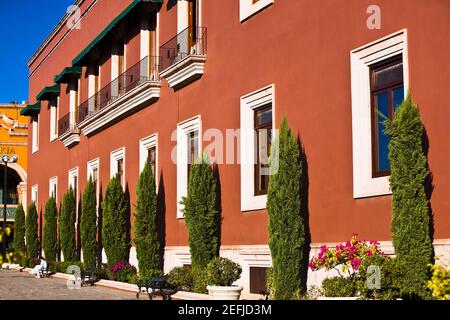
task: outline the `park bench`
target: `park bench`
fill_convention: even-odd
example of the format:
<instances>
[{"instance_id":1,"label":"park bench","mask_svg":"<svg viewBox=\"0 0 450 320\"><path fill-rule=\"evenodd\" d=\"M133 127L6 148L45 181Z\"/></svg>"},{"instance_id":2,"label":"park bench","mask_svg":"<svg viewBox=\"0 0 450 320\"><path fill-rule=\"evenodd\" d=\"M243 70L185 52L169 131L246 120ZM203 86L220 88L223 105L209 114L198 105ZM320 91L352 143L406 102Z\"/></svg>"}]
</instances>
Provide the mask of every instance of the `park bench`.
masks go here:
<instances>
[{"instance_id":1,"label":"park bench","mask_svg":"<svg viewBox=\"0 0 450 320\"><path fill-rule=\"evenodd\" d=\"M168 286L166 280L166 276L161 276L159 277L153 277L150 281L138 280L137 283L138 288L138 292L135 296L138 298L143 288L145 288L150 300L153 300L155 297L160 296L165 300L171 300L171 296L178 291Z\"/></svg>"},{"instance_id":2,"label":"park bench","mask_svg":"<svg viewBox=\"0 0 450 320\"><path fill-rule=\"evenodd\" d=\"M97 280L93 270L91 269L86 270L81 272L81 286L83 286L85 284L89 284L90 286L94 286L96 280Z\"/></svg>"}]
</instances>

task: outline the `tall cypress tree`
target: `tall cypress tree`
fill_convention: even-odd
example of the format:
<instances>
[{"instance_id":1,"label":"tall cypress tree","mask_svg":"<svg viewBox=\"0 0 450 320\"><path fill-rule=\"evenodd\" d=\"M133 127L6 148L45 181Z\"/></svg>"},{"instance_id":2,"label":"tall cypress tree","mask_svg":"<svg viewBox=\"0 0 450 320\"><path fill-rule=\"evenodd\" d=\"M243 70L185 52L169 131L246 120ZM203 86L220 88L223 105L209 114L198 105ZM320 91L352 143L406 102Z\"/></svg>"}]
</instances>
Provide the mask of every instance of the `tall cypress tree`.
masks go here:
<instances>
[{"instance_id":1,"label":"tall cypress tree","mask_svg":"<svg viewBox=\"0 0 450 320\"><path fill-rule=\"evenodd\" d=\"M151 169L147 159L146 164L138 180L136 191L137 195L137 199L134 224L134 241L136 245L136 250L140 273L146 274L153 270L160 268L161 257L160 256L160 244L158 236L157 223L157 200L155 180Z\"/></svg>"},{"instance_id":2,"label":"tall cypress tree","mask_svg":"<svg viewBox=\"0 0 450 320\"><path fill-rule=\"evenodd\" d=\"M102 236L102 243L106 253L108 264L112 265L120 261L128 262L129 258L130 242L129 217L127 216L128 210L128 204L118 175L114 176L106 187L104 199L102 203L103 213Z\"/></svg>"},{"instance_id":3,"label":"tall cypress tree","mask_svg":"<svg viewBox=\"0 0 450 320\"><path fill-rule=\"evenodd\" d=\"M189 243L191 256L192 268L196 270L203 270L214 257L218 256L219 250L218 228L217 219L218 212L216 209L216 181L213 170L205 155L194 164L191 167L188 184L188 188L187 197L183 198L182 203L184 206L184 211L189 237Z\"/></svg>"},{"instance_id":4,"label":"tall cypress tree","mask_svg":"<svg viewBox=\"0 0 450 320\"><path fill-rule=\"evenodd\" d=\"M13 243L14 249L16 253L25 253L25 216L22 204L19 204L16 210L14 225L15 223L15 229Z\"/></svg>"},{"instance_id":5,"label":"tall cypress tree","mask_svg":"<svg viewBox=\"0 0 450 320\"><path fill-rule=\"evenodd\" d=\"M431 260L433 251L430 233L430 216L429 205L424 184L429 174L426 156L423 151L423 127L418 109L409 93L407 97L399 107L392 121L386 120L386 133L390 136L389 151L390 166L391 168L390 185L392 192L392 222L391 226L394 247L398 261L405 267L405 277L402 290L405 297L414 298L426 296L427 266Z\"/></svg>"},{"instance_id":6,"label":"tall cypress tree","mask_svg":"<svg viewBox=\"0 0 450 320\"><path fill-rule=\"evenodd\" d=\"M271 147L270 166L270 174L267 204L267 209L269 217L269 246L271 251L273 266L273 283L275 294L275 299L280 300L292 299L294 293L301 289L301 274L305 241L305 229L301 211L301 188L302 166L299 147L291 131L288 127L286 118L283 118L278 136Z\"/></svg>"},{"instance_id":7,"label":"tall cypress tree","mask_svg":"<svg viewBox=\"0 0 450 320\"><path fill-rule=\"evenodd\" d=\"M91 177L86 186L85 190L83 194L81 215L80 218L80 233L81 243L83 254L83 260L87 268L94 268L96 265L96 261L98 252L97 235L97 222L96 199L96 195L94 185Z\"/></svg>"},{"instance_id":8,"label":"tall cypress tree","mask_svg":"<svg viewBox=\"0 0 450 320\"><path fill-rule=\"evenodd\" d=\"M72 262L77 260L76 255L75 225L76 215L76 201L74 191L71 186L68 191L64 194L61 208L60 223L60 242L62 253L63 253L64 261Z\"/></svg>"},{"instance_id":9,"label":"tall cypress tree","mask_svg":"<svg viewBox=\"0 0 450 320\"><path fill-rule=\"evenodd\" d=\"M27 258L37 258L39 254L39 250L38 227L38 218L37 211L34 201L28 208L28 212L26 218L26 236Z\"/></svg>"},{"instance_id":10,"label":"tall cypress tree","mask_svg":"<svg viewBox=\"0 0 450 320\"><path fill-rule=\"evenodd\" d=\"M55 199L52 197L50 197L47 202L45 207L44 222L44 234L43 247L46 259L52 261L56 261L57 249L57 208Z\"/></svg>"}]
</instances>

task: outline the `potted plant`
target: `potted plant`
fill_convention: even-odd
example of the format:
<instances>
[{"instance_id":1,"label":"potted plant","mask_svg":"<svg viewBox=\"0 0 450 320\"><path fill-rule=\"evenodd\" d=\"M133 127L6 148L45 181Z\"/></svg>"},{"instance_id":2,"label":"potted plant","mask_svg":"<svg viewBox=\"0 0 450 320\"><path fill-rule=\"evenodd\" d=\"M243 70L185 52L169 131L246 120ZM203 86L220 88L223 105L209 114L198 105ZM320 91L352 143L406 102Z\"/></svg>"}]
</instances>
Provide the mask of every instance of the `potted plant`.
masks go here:
<instances>
[{"instance_id":1,"label":"potted plant","mask_svg":"<svg viewBox=\"0 0 450 320\"><path fill-rule=\"evenodd\" d=\"M242 286L233 286L234 282L239 279L242 272L242 269L240 265L226 258L216 257L209 262L206 269L206 277L208 285L207 287L209 295L211 296L213 300L239 300L242 289Z\"/></svg>"}]
</instances>

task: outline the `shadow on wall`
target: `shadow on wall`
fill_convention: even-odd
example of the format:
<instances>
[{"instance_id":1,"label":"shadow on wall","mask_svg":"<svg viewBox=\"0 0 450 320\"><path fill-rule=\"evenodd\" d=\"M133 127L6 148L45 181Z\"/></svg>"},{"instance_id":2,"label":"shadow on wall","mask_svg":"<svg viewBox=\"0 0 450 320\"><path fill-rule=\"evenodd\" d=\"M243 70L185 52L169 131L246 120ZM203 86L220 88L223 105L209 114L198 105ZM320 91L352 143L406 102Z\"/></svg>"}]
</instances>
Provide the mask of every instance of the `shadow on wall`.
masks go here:
<instances>
[{"instance_id":1,"label":"shadow on wall","mask_svg":"<svg viewBox=\"0 0 450 320\"><path fill-rule=\"evenodd\" d=\"M126 210L125 215L125 219L126 223L125 227L126 233L126 241L128 242L127 251L127 256L126 260L129 262L130 251L131 247L131 214L130 195L128 183L126 183L125 191L124 194Z\"/></svg>"},{"instance_id":2,"label":"shadow on wall","mask_svg":"<svg viewBox=\"0 0 450 320\"><path fill-rule=\"evenodd\" d=\"M164 259L166 231L166 212L165 195L165 191L164 180L162 170L160 175L159 182L157 198L157 213L156 222L159 244L160 242L160 267L162 271L164 267Z\"/></svg>"},{"instance_id":3,"label":"shadow on wall","mask_svg":"<svg viewBox=\"0 0 450 320\"><path fill-rule=\"evenodd\" d=\"M430 220L429 225L429 235L432 243L434 243L434 216L431 201L432 194L434 190L433 180L433 176L430 170L428 161L429 145L429 141L427 132L425 126L423 127L422 144L422 149L425 156L427 160L426 166L429 172L429 173L424 183L425 192L428 203L429 215ZM434 246L432 246L432 256L434 260L435 255Z\"/></svg>"},{"instance_id":4,"label":"shadow on wall","mask_svg":"<svg viewBox=\"0 0 450 320\"><path fill-rule=\"evenodd\" d=\"M171 9L175 6L176 6L178 0L168 0L167 3L166 7L168 11L169 10Z\"/></svg>"},{"instance_id":5,"label":"shadow on wall","mask_svg":"<svg viewBox=\"0 0 450 320\"><path fill-rule=\"evenodd\" d=\"M218 245L217 247L218 251L217 254L219 257L220 253L221 241L222 219L223 221L222 212L222 207L221 188L220 175L219 168L217 164L213 164L213 175L216 181L216 208L215 208L217 212L216 219L216 233L218 241Z\"/></svg>"},{"instance_id":6,"label":"shadow on wall","mask_svg":"<svg viewBox=\"0 0 450 320\"><path fill-rule=\"evenodd\" d=\"M302 166L302 175L300 192L301 204L300 208L305 230L305 238L303 258L301 274L301 288L302 292L307 292L307 279L309 260L309 256L311 248L311 237L309 221L309 185L308 162L304 147L301 142L300 136L298 136L297 141L300 151L300 159Z\"/></svg>"}]
</instances>

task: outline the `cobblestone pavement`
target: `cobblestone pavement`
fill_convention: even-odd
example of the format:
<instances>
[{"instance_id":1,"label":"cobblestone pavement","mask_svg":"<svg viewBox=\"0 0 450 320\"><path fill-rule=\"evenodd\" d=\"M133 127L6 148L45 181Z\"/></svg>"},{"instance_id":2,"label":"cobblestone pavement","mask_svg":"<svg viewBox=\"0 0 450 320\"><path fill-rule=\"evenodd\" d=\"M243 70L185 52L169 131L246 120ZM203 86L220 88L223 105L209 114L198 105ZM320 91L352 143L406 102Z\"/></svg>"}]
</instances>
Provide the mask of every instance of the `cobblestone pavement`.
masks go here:
<instances>
[{"instance_id":1,"label":"cobblestone pavement","mask_svg":"<svg viewBox=\"0 0 450 320\"><path fill-rule=\"evenodd\" d=\"M25 272L2 270L0 272L0 300L136 300L136 294L122 291L94 286L84 286L80 289L67 289L66 280L53 278L35 278L35 276ZM144 293L139 300L148 301L148 297Z\"/></svg>"}]
</instances>

